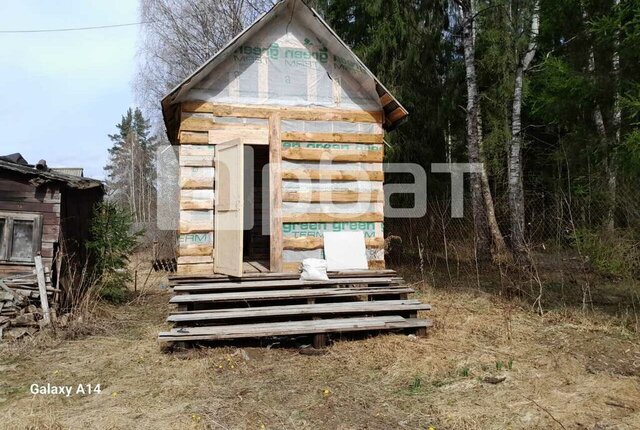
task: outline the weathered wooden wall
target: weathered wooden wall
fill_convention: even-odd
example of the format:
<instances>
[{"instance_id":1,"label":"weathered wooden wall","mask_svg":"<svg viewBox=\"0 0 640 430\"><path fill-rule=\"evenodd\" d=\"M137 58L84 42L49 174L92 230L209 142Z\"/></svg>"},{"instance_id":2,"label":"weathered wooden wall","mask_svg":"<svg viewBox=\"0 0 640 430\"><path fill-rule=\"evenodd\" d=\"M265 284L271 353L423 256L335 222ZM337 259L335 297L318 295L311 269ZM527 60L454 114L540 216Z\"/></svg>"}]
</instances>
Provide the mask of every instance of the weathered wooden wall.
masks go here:
<instances>
[{"instance_id":1,"label":"weathered wooden wall","mask_svg":"<svg viewBox=\"0 0 640 430\"><path fill-rule=\"evenodd\" d=\"M54 253L54 246L58 243L60 231L61 194L59 184L49 183L37 187L30 183L23 175L7 172L0 172L0 212L38 214L42 216L42 236L40 250L45 267L51 267ZM25 272L29 272L33 266L33 263L8 263L0 262L0 274L7 274Z\"/></svg>"},{"instance_id":2,"label":"weathered wooden wall","mask_svg":"<svg viewBox=\"0 0 640 430\"><path fill-rule=\"evenodd\" d=\"M296 271L303 258L322 256L322 233L326 231L364 231L366 239L370 269L384 268L383 196L383 183L384 133L382 129L383 112L375 112L304 108L224 106L201 102L182 103L182 115L179 135L181 200L179 259L178 272L182 274L211 274L213 270L213 225L214 155L216 142L211 140L213 135L221 142L239 137L245 138L249 143L264 144L269 141L272 156L277 153L278 177L270 181L281 185L270 193L272 201L271 210L278 217L271 227L275 240L272 244L272 270L279 266L282 271ZM273 202L281 192L282 198L280 209L274 207ZM278 118L277 126L273 125L274 117Z\"/></svg>"}]
</instances>

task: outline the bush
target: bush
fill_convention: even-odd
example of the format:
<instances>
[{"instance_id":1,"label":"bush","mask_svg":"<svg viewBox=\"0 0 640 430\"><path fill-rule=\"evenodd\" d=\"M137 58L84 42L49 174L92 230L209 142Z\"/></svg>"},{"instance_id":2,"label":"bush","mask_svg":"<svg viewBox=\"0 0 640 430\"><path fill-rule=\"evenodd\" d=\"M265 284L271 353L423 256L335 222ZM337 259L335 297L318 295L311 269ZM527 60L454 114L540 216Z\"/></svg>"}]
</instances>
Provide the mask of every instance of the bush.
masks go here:
<instances>
[{"instance_id":1,"label":"bush","mask_svg":"<svg viewBox=\"0 0 640 430\"><path fill-rule=\"evenodd\" d=\"M87 247L95 261L95 270L98 280L97 291L102 298L116 303L120 303L126 300L128 290L125 285L133 278L128 268L129 258L137 245L137 240L144 232L132 232L133 221L131 213L111 202L103 202L96 207L95 214L91 228L92 240L87 243Z\"/></svg>"},{"instance_id":2,"label":"bush","mask_svg":"<svg viewBox=\"0 0 640 430\"><path fill-rule=\"evenodd\" d=\"M579 229L575 232L574 241L574 245L581 254L588 259L595 269L604 274L618 276L627 278L640 276L640 238L635 230L617 230L615 235L609 235L588 229Z\"/></svg>"}]
</instances>

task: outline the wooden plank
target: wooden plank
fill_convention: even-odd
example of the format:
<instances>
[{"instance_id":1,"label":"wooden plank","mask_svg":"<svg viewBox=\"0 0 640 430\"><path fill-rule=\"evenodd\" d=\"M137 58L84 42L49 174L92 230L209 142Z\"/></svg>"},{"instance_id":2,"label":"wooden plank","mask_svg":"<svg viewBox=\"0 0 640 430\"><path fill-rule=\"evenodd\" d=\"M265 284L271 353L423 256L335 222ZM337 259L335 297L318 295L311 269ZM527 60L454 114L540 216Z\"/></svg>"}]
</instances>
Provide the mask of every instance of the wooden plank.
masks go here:
<instances>
[{"instance_id":1,"label":"wooden plank","mask_svg":"<svg viewBox=\"0 0 640 430\"><path fill-rule=\"evenodd\" d=\"M192 156L180 155L179 159L179 163L180 167L214 167L214 157L212 153L207 156Z\"/></svg>"},{"instance_id":2,"label":"wooden plank","mask_svg":"<svg viewBox=\"0 0 640 430\"><path fill-rule=\"evenodd\" d=\"M299 132L284 132L282 135L282 140L286 142L288 141L299 142L320 142L343 143L355 143L376 144L380 144L384 143L384 134L378 134L346 133L321 133Z\"/></svg>"},{"instance_id":3,"label":"wooden plank","mask_svg":"<svg viewBox=\"0 0 640 430\"><path fill-rule=\"evenodd\" d=\"M307 250L322 249L324 246L323 237L299 237L295 238L291 237L284 237L284 249L289 250ZM366 248L379 249L383 249L385 245L384 238L369 238L365 240Z\"/></svg>"},{"instance_id":4,"label":"wooden plank","mask_svg":"<svg viewBox=\"0 0 640 430\"><path fill-rule=\"evenodd\" d=\"M321 222L380 222L384 221L384 214L380 212L377 213L373 212L371 213L356 214L348 213L309 213L287 214L282 217L282 223L298 223Z\"/></svg>"},{"instance_id":5,"label":"wooden plank","mask_svg":"<svg viewBox=\"0 0 640 430\"><path fill-rule=\"evenodd\" d=\"M213 263L213 255L197 256L179 256L177 262L178 265L183 265L202 264Z\"/></svg>"},{"instance_id":6,"label":"wooden plank","mask_svg":"<svg viewBox=\"0 0 640 430\"><path fill-rule=\"evenodd\" d=\"M382 106L385 106L390 103L393 102L393 98L389 93L385 93L381 98L380 96L380 101Z\"/></svg>"},{"instance_id":7,"label":"wooden plank","mask_svg":"<svg viewBox=\"0 0 640 430\"><path fill-rule=\"evenodd\" d=\"M288 202L328 203L327 202L341 203L364 202L384 202L384 194L379 190L373 190L371 191L363 191L359 192L355 191L323 191L301 192L292 191L283 193L283 201Z\"/></svg>"},{"instance_id":8,"label":"wooden plank","mask_svg":"<svg viewBox=\"0 0 640 430\"><path fill-rule=\"evenodd\" d=\"M254 145L269 145L269 131L267 127L261 127L244 124L237 125L235 124L216 124L214 128L208 131L208 144L215 145L225 143L235 139L242 139L243 144Z\"/></svg>"},{"instance_id":9,"label":"wooden plank","mask_svg":"<svg viewBox=\"0 0 640 430\"><path fill-rule=\"evenodd\" d=\"M208 134L206 131L200 132L188 132L182 131L179 138L181 145L186 144L208 144L209 140Z\"/></svg>"},{"instance_id":10,"label":"wooden plank","mask_svg":"<svg viewBox=\"0 0 640 430\"><path fill-rule=\"evenodd\" d=\"M283 237L282 226L282 144L281 135L281 117L279 111L269 116L269 161L270 179L269 183L270 193L270 267L273 272L282 272Z\"/></svg>"},{"instance_id":11,"label":"wooden plank","mask_svg":"<svg viewBox=\"0 0 640 430\"><path fill-rule=\"evenodd\" d=\"M229 105L217 104L199 101L182 102L182 111L190 113L209 113L219 117L263 118L268 119L273 113L278 112L282 119L287 119L313 121L337 121L352 122L375 123L381 124L383 119L383 111L342 110L325 108L291 108L279 106L271 106Z\"/></svg>"},{"instance_id":12,"label":"wooden plank","mask_svg":"<svg viewBox=\"0 0 640 430\"><path fill-rule=\"evenodd\" d=\"M213 177L192 177L186 178L180 177L180 188L185 190L206 189L214 189L214 182Z\"/></svg>"},{"instance_id":13,"label":"wooden plank","mask_svg":"<svg viewBox=\"0 0 640 430\"><path fill-rule=\"evenodd\" d=\"M268 273L269 271L270 270L263 265L258 262L254 261L252 261L248 263L259 271L257 272L264 273Z\"/></svg>"},{"instance_id":14,"label":"wooden plank","mask_svg":"<svg viewBox=\"0 0 640 430\"><path fill-rule=\"evenodd\" d=\"M386 316L382 317L367 317L288 322L251 324L232 325L208 327L195 327L174 329L170 332L159 333L159 341L206 340L216 340L246 338L299 335L321 333L333 333L382 330L415 329L430 327L431 323L429 320L407 319L397 316Z\"/></svg>"},{"instance_id":15,"label":"wooden plank","mask_svg":"<svg viewBox=\"0 0 640 430\"><path fill-rule=\"evenodd\" d=\"M384 260L372 260L368 262L369 269L374 270L380 270L385 269L386 265Z\"/></svg>"},{"instance_id":16,"label":"wooden plank","mask_svg":"<svg viewBox=\"0 0 640 430\"><path fill-rule=\"evenodd\" d=\"M213 159L215 152L215 145L181 145L179 153L180 153L180 157L188 156L189 157L206 157L206 159Z\"/></svg>"},{"instance_id":17,"label":"wooden plank","mask_svg":"<svg viewBox=\"0 0 640 430\"><path fill-rule=\"evenodd\" d=\"M348 297L413 293L415 291L410 288L381 288L327 288L309 289L291 290L289 289L281 290L236 292L184 295L176 295L170 299L170 303L178 304L181 303L212 303L242 301L283 300L314 298L322 297L325 298Z\"/></svg>"},{"instance_id":18,"label":"wooden plank","mask_svg":"<svg viewBox=\"0 0 640 430\"><path fill-rule=\"evenodd\" d=\"M2 211L19 213L21 212L42 213L46 213L58 215L60 214L60 203L41 203L38 201L29 202L23 201L9 201L4 199L0 201L0 210Z\"/></svg>"},{"instance_id":19,"label":"wooden plank","mask_svg":"<svg viewBox=\"0 0 640 430\"><path fill-rule=\"evenodd\" d=\"M201 220L203 221L184 220L180 220L179 230L180 234L203 233L213 232L213 222L209 221Z\"/></svg>"},{"instance_id":20,"label":"wooden plank","mask_svg":"<svg viewBox=\"0 0 640 430\"><path fill-rule=\"evenodd\" d=\"M213 255L213 245L180 245L178 252L180 257L181 255L185 257L190 256L202 256Z\"/></svg>"},{"instance_id":21,"label":"wooden plank","mask_svg":"<svg viewBox=\"0 0 640 430\"><path fill-rule=\"evenodd\" d=\"M352 302L280 306L269 306L249 308L234 308L211 311L199 311L175 313L168 317L166 321L174 323L200 321L220 321L232 319L243 319L300 315L333 315L357 313L398 312L410 312L427 311L431 309L430 305L422 303L417 300L384 300L380 301Z\"/></svg>"},{"instance_id":22,"label":"wooden plank","mask_svg":"<svg viewBox=\"0 0 640 430\"><path fill-rule=\"evenodd\" d=\"M313 170L301 169L299 170L286 170L282 172L282 178L289 180L320 180L343 181L384 181L384 171L369 171L357 170L351 171L329 170Z\"/></svg>"},{"instance_id":23,"label":"wooden plank","mask_svg":"<svg viewBox=\"0 0 640 430\"><path fill-rule=\"evenodd\" d=\"M200 264L178 265L177 268L177 273L181 275L213 275L214 271L213 263L208 263L206 264Z\"/></svg>"},{"instance_id":24,"label":"wooden plank","mask_svg":"<svg viewBox=\"0 0 640 430\"><path fill-rule=\"evenodd\" d=\"M214 203L213 199L209 200L200 199L192 200L188 200L181 197L180 204L180 210L214 210Z\"/></svg>"},{"instance_id":25,"label":"wooden plank","mask_svg":"<svg viewBox=\"0 0 640 430\"><path fill-rule=\"evenodd\" d=\"M212 129L216 123L213 118L186 116L185 118L184 114L181 120L180 125L181 140L183 131L194 132L207 132Z\"/></svg>"},{"instance_id":26,"label":"wooden plank","mask_svg":"<svg viewBox=\"0 0 640 430\"><path fill-rule=\"evenodd\" d=\"M400 120L406 116L407 116L407 114L403 108L399 107L396 109L387 116L387 120L391 123L395 123L395 122Z\"/></svg>"},{"instance_id":27,"label":"wooden plank","mask_svg":"<svg viewBox=\"0 0 640 430\"><path fill-rule=\"evenodd\" d=\"M337 162L341 161L362 162L382 162L384 158L384 154L382 150L373 151L339 150L326 150L318 149L296 148L289 148L282 151L282 158L290 160L328 161L332 161Z\"/></svg>"},{"instance_id":28,"label":"wooden plank","mask_svg":"<svg viewBox=\"0 0 640 430\"><path fill-rule=\"evenodd\" d=\"M37 254L34 258L40 298L41 306L43 313L43 325L49 325L51 321L50 311L49 306L46 288L45 274L41 256Z\"/></svg>"},{"instance_id":29,"label":"wooden plank","mask_svg":"<svg viewBox=\"0 0 640 430\"><path fill-rule=\"evenodd\" d=\"M292 274L300 274L300 268L301 262L288 262L283 264L283 268L284 272ZM369 260L368 262L369 270L384 270L386 266L385 260Z\"/></svg>"},{"instance_id":30,"label":"wooden plank","mask_svg":"<svg viewBox=\"0 0 640 430\"><path fill-rule=\"evenodd\" d=\"M174 287L174 293L194 293L230 291L238 290L243 291L279 288L283 288L318 287L344 285L400 285L402 278L394 277L377 277L375 278L348 278L334 279L326 281L280 280L276 280L236 282L230 282L178 285ZM189 258L200 258L198 257L186 257ZM177 263L182 264L180 259Z\"/></svg>"},{"instance_id":31,"label":"wooden plank","mask_svg":"<svg viewBox=\"0 0 640 430\"><path fill-rule=\"evenodd\" d=\"M269 272L271 273L252 274L245 274L240 278L231 278L225 275L217 274L211 274L205 277L197 277L185 275L170 275L169 279L172 285L191 283L201 283L228 282L232 279L236 282L252 281L258 279L264 280L268 279L273 280L279 279L286 280L300 279L296 275L289 273ZM365 270L347 271L329 272L328 275L330 279L350 277L382 277L380 276L392 277L398 274L393 270L387 269L385 270Z\"/></svg>"},{"instance_id":32,"label":"wooden plank","mask_svg":"<svg viewBox=\"0 0 640 430\"><path fill-rule=\"evenodd\" d=\"M245 273L250 274L254 274L259 273L259 270L248 262L243 262L243 274Z\"/></svg>"}]
</instances>

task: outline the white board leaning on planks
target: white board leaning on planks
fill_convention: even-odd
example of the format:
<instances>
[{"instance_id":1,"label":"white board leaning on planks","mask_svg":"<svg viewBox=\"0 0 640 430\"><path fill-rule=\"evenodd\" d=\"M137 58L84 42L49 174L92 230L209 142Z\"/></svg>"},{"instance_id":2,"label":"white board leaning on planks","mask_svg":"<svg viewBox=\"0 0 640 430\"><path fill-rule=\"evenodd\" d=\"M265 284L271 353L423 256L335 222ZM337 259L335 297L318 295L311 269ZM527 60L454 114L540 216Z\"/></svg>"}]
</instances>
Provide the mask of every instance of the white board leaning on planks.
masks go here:
<instances>
[{"instance_id":1,"label":"white board leaning on planks","mask_svg":"<svg viewBox=\"0 0 640 430\"><path fill-rule=\"evenodd\" d=\"M368 265L364 234L361 230L353 232L325 232L323 236L324 240L324 248L325 258L327 262L327 270L333 272L347 270L364 270L368 269Z\"/></svg>"}]
</instances>

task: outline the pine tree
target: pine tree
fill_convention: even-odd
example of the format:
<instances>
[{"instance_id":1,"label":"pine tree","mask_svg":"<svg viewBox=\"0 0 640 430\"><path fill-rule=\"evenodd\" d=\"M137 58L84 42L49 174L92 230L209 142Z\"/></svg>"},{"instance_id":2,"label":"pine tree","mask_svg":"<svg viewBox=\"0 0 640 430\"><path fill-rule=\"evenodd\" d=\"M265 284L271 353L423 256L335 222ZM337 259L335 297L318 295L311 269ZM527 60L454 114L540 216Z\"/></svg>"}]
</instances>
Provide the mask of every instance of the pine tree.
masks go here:
<instances>
[{"instance_id":1,"label":"pine tree","mask_svg":"<svg viewBox=\"0 0 640 430\"><path fill-rule=\"evenodd\" d=\"M124 207L128 207L133 215L134 221L147 223L155 219L155 202L156 198L155 179L155 152L157 144L156 138L150 135L151 124L137 107L134 111L130 108L116 126L118 132L108 136L114 145L109 149L109 164L104 168L108 175L107 187L112 200Z\"/></svg>"}]
</instances>

